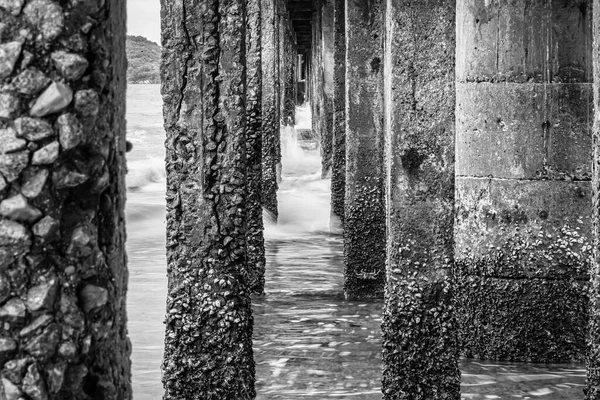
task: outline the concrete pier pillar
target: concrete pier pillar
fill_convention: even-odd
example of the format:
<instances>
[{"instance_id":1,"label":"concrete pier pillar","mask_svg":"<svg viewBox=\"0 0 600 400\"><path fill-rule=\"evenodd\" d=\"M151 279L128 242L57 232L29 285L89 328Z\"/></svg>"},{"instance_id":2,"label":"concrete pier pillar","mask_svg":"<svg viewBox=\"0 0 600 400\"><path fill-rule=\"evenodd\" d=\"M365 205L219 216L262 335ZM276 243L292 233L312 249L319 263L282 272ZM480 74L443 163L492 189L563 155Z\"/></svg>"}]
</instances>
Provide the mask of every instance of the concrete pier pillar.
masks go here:
<instances>
[{"instance_id":1,"label":"concrete pier pillar","mask_svg":"<svg viewBox=\"0 0 600 400\"><path fill-rule=\"evenodd\" d=\"M312 108L312 101L311 103L313 88L313 59L312 51L307 51L306 56L306 95L305 99L309 104ZM311 50L312 50L312 41L315 36L311 36ZM311 28L312 30L312 23Z\"/></svg>"},{"instance_id":2,"label":"concrete pier pillar","mask_svg":"<svg viewBox=\"0 0 600 400\"><path fill-rule=\"evenodd\" d=\"M344 252L345 262L345 279L344 290L347 298L383 297L385 276L385 220L383 168L382 85L383 68L382 59L382 13L380 0L346 0L345 6L346 20L346 129L347 139L346 172Z\"/></svg>"},{"instance_id":3,"label":"concrete pier pillar","mask_svg":"<svg viewBox=\"0 0 600 400\"><path fill-rule=\"evenodd\" d=\"M310 84L311 92L310 96L311 116L311 127L313 134L316 139L322 159L322 165L324 165L323 154L323 136L324 119L323 117L324 103L323 85L324 86L322 39L323 32L322 27L322 13L323 1L316 1L311 24L312 31L311 56L311 75Z\"/></svg>"},{"instance_id":4,"label":"concrete pier pillar","mask_svg":"<svg viewBox=\"0 0 600 400\"><path fill-rule=\"evenodd\" d=\"M408 4L399 0L385 0L384 91L384 128L386 160L387 234L387 275L383 324L383 399L409 398L425 400L460 399L460 372L458 368L458 349L456 323L452 310L452 292L450 275L453 258L454 187L455 31L455 0L425 0Z\"/></svg>"},{"instance_id":5,"label":"concrete pier pillar","mask_svg":"<svg viewBox=\"0 0 600 400\"><path fill-rule=\"evenodd\" d=\"M346 132L345 128L346 124L345 105L345 63L346 55L345 22L345 0L334 0L334 51L333 92L333 119L331 175L331 205L332 221L343 224L344 218L346 154Z\"/></svg>"},{"instance_id":6,"label":"concrete pier pillar","mask_svg":"<svg viewBox=\"0 0 600 400\"><path fill-rule=\"evenodd\" d=\"M334 81L333 77L334 69L334 7L333 0L322 0L321 16L321 42L320 49L322 53L321 58L322 63L323 83L321 90L323 95L321 115L318 117L322 119L321 134L321 144L320 148L321 154L321 174L323 179L330 175L332 167L333 127L333 103Z\"/></svg>"},{"instance_id":7,"label":"concrete pier pillar","mask_svg":"<svg viewBox=\"0 0 600 400\"><path fill-rule=\"evenodd\" d=\"M586 400L600 400L600 0L593 0L593 85L594 107L592 180L593 197L592 201L593 255L591 271L590 303L589 316L590 322L588 336L588 350L586 362L587 371L586 394Z\"/></svg>"},{"instance_id":8,"label":"concrete pier pillar","mask_svg":"<svg viewBox=\"0 0 600 400\"><path fill-rule=\"evenodd\" d=\"M167 145L167 258L168 288L164 361L162 369L165 390L164 399L214 400L227 398L243 400L255 398L252 341L252 319L246 234L247 205L246 130L246 57L245 44L246 0L177 1L162 0L163 49L162 87Z\"/></svg>"},{"instance_id":9,"label":"concrete pier pillar","mask_svg":"<svg viewBox=\"0 0 600 400\"><path fill-rule=\"evenodd\" d=\"M261 38L262 91L262 204L270 220L276 221L278 214L277 197L278 183L277 176L281 160L280 141L280 115L279 86L279 36L277 6L277 0L261 0L262 11Z\"/></svg>"},{"instance_id":10,"label":"concrete pier pillar","mask_svg":"<svg viewBox=\"0 0 600 400\"><path fill-rule=\"evenodd\" d=\"M507 2L483 2L476 0L458 0L456 62L457 88L456 113L456 198L455 251L456 306L463 352L467 357L540 362L583 361L588 317L588 285L591 251L591 170L592 60L591 1L558 0L539 2L522 0Z\"/></svg>"},{"instance_id":11,"label":"concrete pier pillar","mask_svg":"<svg viewBox=\"0 0 600 400\"><path fill-rule=\"evenodd\" d=\"M295 69L297 50L296 52L292 29L286 5L286 1L279 1L279 15L280 59L279 63L280 71L280 79L281 123L284 126L295 126L295 88L296 84L295 73Z\"/></svg>"},{"instance_id":12,"label":"concrete pier pillar","mask_svg":"<svg viewBox=\"0 0 600 400\"><path fill-rule=\"evenodd\" d=\"M0 136L0 399L131 399L131 345L127 335L126 297L128 276L125 248L125 171L126 132L125 119L126 60L125 47L126 19L125 2L108 0L104 2L10 1L0 3Z\"/></svg>"},{"instance_id":13,"label":"concrete pier pillar","mask_svg":"<svg viewBox=\"0 0 600 400\"><path fill-rule=\"evenodd\" d=\"M312 121L312 131L317 139L321 157L321 174L322 178L328 177L332 171L332 153L333 113L333 73L334 67L333 52L334 48L333 37L333 16L334 9L333 0L321 0L316 3L312 21L312 49L311 91L312 97L311 105Z\"/></svg>"},{"instance_id":14,"label":"concrete pier pillar","mask_svg":"<svg viewBox=\"0 0 600 400\"><path fill-rule=\"evenodd\" d=\"M248 212L247 217L247 232L248 262L250 270L250 286L253 293L260 294L264 292L265 275L265 254L263 230L262 185L262 90L261 51L261 0L248 0L247 5L246 45L247 57L247 67L246 80L247 84L246 107L247 126L246 131L247 138L246 145L247 181L248 190L247 199Z\"/></svg>"}]
</instances>

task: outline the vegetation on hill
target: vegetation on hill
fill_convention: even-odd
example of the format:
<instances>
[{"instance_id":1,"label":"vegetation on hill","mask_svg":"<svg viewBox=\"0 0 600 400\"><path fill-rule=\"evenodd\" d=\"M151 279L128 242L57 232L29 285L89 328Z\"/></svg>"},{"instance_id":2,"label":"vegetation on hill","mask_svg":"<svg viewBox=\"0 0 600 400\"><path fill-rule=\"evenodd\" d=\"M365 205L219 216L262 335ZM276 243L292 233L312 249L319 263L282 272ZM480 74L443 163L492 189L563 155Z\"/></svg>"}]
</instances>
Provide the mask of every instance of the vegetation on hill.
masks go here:
<instances>
[{"instance_id":1,"label":"vegetation on hill","mask_svg":"<svg viewBox=\"0 0 600 400\"><path fill-rule=\"evenodd\" d=\"M141 36L127 36L126 47L128 61L127 78L127 83L160 83L160 71L161 47L157 44Z\"/></svg>"}]
</instances>

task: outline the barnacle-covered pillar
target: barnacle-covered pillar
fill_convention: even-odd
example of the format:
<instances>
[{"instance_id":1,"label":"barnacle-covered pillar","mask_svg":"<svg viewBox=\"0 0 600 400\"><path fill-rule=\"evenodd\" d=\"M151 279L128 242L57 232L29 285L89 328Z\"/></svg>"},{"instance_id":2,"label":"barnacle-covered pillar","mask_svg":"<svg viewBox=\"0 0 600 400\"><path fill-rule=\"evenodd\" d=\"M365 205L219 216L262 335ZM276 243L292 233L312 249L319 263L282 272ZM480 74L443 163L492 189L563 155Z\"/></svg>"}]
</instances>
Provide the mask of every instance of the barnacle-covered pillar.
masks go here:
<instances>
[{"instance_id":1,"label":"barnacle-covered pillar","mask_svg":"<svg viewBox=\"0 0 600 400\"><path fill-rule=\"evenodd\" d=\"M425 400L446 399L460 399L460 372L458 368L458 349L455 320L452 311L452 290L450 282L450 270L453 259L454 186L455 32L455 0L425 0L408 4L400 0L386 0L384 60L384 129L386 158L387 234L387 275L383 324L383 393L385 399L400 399L399 393L410 394L409 398Z\"/></svg>"},{"instance_id":2,"label":"barnacle-covered pillar","mask_svg":"<svg viewBox=\"0 0 600 400\"><path fill-rule=\"evenodd\" d=\"M277 6L278 0L261 0L261 13L262 17L261 28L261 52L262 78L262 168L262 205L270 219L276 221L278 216L277 197L278 184L277 176L281 161L280 140L280 113L279 90L279 36Z\"/></svg>"},{"instance_id":3,"label":"barnacle-covered pillar","mask_svg":"<svg viewBox=\"0 0 600 400\"><path fill-rule=\"evenodd\" d=\"M312 132L317 141L322 158L325 150L323 149L324 143L323 135L324 127L324 120L323 116L324 104L324 94L323 53L322 49L323 45L322 13L323 1L315 1L315 10L312 15L311 26L312 31L311 40L312 40L311 47L311 67L310 81L311 93L310 97L311 115L311 124Z\"/></svg>"},{"instance_id":4,"label":"barnacle-covered pillar","mask_svg":"<svg viewBox=\"0 0 600 400\"><path fill-rule=\"evenodd\" d=\"M281 123L284 126L295 126L295 102L296 104L295 91L296 82L295 75L296 51L294 38L287 8L287 1L279 1L279 29L280 59L279 63L280 73L280 79Z\"/></svg>"},{"instance_id":5,"label":"barnacle-covered pillar","mask_svg":"<svg viewBox=\"0 0 600 400\"><path fill-rule=\"evenodd\" d=\"M587 373L587 379L585 391L587 400L600 400L600 394L600 0L593 0L593 78L594 112L593 139L593 165L592 169L593 175L592 179L593 199L592 205L593 225L593 256L591 272L590 305L589 315L590 321L588 336Z\"/></svg>"},{"instance_id":6,"label":"barnacle-covered pillar","mask_svg":"<svg viewBox=\"0 0 600 400\"><path fill-rule=\"evenodd\" d=\"M456 184L456 304L464 353L469 357L544 362L584 360L588 316L588 285L591 250L591 168L592 62L591 1L543 1L482 2L477 0L459 0L457 6Z\"/></svg>"},{"instance_id":7,"label":"barnacle-covered pillar","mask_svg":"<svg viewBox=\"0 0 600 400\"><path fill-rule=\"evenodd\" d=\"M344 6L345 0L334 0L334 49L333 92L333 114L332 137L331 186L331 212L333 225L341 223L343 227L344 213L346 156L345 131L346 122L345 107L345 64L346 54L345 31L345 10Z\"/></svg>"},{"instance_id":8,"label":"barnacle-covered pillar","mask_svg":"<svg viewBox=\"0 0 600 400\"><path fill-rule=\"evenodd\" d=\"M131 399L130 343L127 337L125 302L128 275L126 266L124 213L125 197L125 3L118 0L99 2L62 2L47 0L1 1L0 4L0 209L0 398L49 400L84 398L111 399Z\"/></svg>"},{"instance_id":9,"label":"barnacle-covered pillar","mask_svg":"<svg viewBox=\"0 0 600 400\"><path fill-rule=\"evenodd\" d=\"M168 289L165 344L163 367L164 399L253 399L255 395L252 343L252 323L246 233L247 204L246 129L246 55L245 46L246 0L171 1L162 0L163 57L161 70L167 150L167 255Z\"/></svg>"},{"instance_id":10,"label":"barnacle-covered pillar","mask_svg":"<svg viewBox=\"0 0 600 400\"><path fill-rule=\"evenodd\" d=\"M385 274L385 222L383 162L382 99L382 13L380 0L346 0L345 6L346 18L346 135L347 133L345 228L344 236L345 278L344 290L347 298L383 297Z\"/></svg>"},{"instance_id":11,"label":"barnacle-covered pillar","mask_svg":"<svg viewBox=\"0 0 600 400\"><path fill-rule=\"evenodd\" d=\"M263 228L262 193L262 82L261 59L261 0L248 0L247 5L246 47L247 55L247 72L246 76L247 84L246 106L247 126L246 132L247 138L246 144L247 182L248 187L247 200L248 213L247 232L248 260L250 271L250 285L252 292L259 294L264 292L265 254Z\"/></svg>"},{"instance_id":12,"label":"barnacle-covered pillar","mask_svg":"<svg viewBox=\"0 0 600 400\"><path fill-rule=\"evenodd\" d=\"M321 15L321 44L320 49L322 53L321 59L322 63L323 78L322 95L322 108L320 117L322 121L320 139L321 141L320 150L322 165L321 172L323 179L331 174L332 162L333 132L333 100L334 82L333 78L334 68L334 7L333 0L322 0Z\"/></svg>"}]
</instances>

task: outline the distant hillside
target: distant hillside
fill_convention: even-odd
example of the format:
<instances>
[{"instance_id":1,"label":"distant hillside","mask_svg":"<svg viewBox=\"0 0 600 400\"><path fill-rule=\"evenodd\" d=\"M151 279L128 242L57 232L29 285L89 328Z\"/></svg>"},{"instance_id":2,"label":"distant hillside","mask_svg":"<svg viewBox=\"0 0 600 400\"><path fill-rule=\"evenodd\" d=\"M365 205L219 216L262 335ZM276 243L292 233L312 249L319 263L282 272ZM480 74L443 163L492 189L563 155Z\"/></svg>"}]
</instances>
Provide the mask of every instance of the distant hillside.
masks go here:
<instances>
[{"instance_id":1,"label":"distant hillside","mask_svg":"<svg viewBox=\"0 0 600 400\"><path fill-rule=\"evenodd\" d=\"M141 36L127 36L126 47L128 63L127 78L127 83L160 83L160 73L161 47L157 44Z\"/></svg>"}]
</instances>

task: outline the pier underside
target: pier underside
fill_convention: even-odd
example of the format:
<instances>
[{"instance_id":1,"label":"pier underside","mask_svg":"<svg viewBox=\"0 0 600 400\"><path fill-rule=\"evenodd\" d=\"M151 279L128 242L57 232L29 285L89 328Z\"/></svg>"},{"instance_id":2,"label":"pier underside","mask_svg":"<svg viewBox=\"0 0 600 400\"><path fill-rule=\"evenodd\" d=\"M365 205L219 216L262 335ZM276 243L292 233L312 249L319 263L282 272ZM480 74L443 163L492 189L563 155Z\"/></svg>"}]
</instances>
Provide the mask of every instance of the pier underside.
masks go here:
<instances>
[{"instance_id":1,"label":"pier underside","mask_svg":"<svg viewBox=\"0 0 600 400\"><path fill-rule=\"evenodd\" d=\"M256 398L252 300L264 295L266 270L264 224L278 223L282 177L282 131L295 129L297 106L308 106L312 119L310 130L301 134L314 139L321 160L320 179L331 180L330 230L343 233L343 291L346 301L383 301L381 332L384 369L381 389L384 399L457 400L461 398L459 358L552 363L587 363L586 399L600 399L600 138L600 0L492 1L464 0L161 0L162 38L161 82L166 143L166 242L168 287L163 378L165 400L251 399ZM125 13L122 1L0 0L0 333L0 400L131 399L129 348L125 307L128 276L125 251Z\"/></svg>"}]
</instances>

